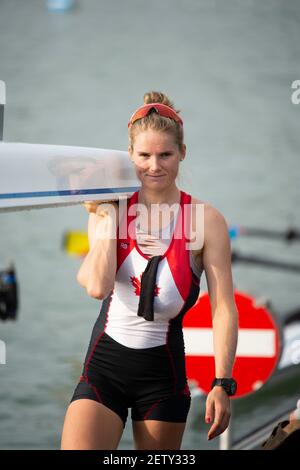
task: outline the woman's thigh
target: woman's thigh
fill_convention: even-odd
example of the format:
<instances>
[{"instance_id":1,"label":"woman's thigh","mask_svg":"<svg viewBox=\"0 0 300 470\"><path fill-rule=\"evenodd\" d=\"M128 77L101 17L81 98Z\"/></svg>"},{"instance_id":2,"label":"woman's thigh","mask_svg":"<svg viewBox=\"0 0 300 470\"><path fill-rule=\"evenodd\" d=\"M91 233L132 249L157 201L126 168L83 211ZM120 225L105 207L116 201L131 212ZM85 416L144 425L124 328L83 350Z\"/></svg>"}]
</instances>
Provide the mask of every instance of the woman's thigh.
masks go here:
<instances>
[{"instance_id":1,"label":"woman's thigh","mask_svg":"<svg viewBox=\"0 0 300 470\"><path fill-rule=\"evenodd\" d=\"M124 427L122 419L113 411L105 406L93 400L87 399L79 399L74 401L69 406L65 418L62 435L61 446L61 450L112 450L117 448L123 432Z\"/></svg>"},{"instance_id":2,"label":"woman's thigh","mask_svg":"<svg viewBox=\"0 0 300 470\"><path fill-rule=\"evenodd\" d=\"M136 450L176 450L180 449L183 435L185 429L186 423L178 423L153 420L145 420L143 421L132 421L134 441Z\"/></svg>"}]
</instances>

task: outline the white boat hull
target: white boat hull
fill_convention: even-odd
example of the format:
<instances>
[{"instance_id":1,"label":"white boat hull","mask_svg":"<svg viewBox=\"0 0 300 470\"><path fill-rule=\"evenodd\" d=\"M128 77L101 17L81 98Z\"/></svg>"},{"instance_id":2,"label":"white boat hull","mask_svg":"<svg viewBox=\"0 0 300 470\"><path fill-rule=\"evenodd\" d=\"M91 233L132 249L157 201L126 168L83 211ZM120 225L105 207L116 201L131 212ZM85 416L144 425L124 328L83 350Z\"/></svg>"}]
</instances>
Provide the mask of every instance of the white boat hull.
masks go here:
<instances>
[{"instance_id":1,"label":"white boat hull","mask_svg":"<svg viewBox=\"0 0 300 470\"><path fill-rule=\"evenodd\" d=\"M68 205L81 203L88 200L116 200L130 195L140 187L132 164L126 152L122 151L82 147L38 144L0 142L0 211L6 211Z\"/></svg>"}]
</instances>

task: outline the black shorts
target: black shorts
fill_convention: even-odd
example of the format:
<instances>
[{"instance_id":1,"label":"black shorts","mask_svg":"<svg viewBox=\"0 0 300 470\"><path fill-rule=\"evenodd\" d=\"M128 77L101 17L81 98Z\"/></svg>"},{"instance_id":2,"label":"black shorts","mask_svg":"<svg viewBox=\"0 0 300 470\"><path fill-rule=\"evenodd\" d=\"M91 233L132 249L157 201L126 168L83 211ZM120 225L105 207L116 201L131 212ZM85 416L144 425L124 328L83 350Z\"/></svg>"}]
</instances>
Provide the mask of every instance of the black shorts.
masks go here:
<instances>
[{"instance_id":1,"label":"black shorts","mask_svg":"<svg viewBox=\"0 0 300 470\"><path fill-rule=\"evenodd\" d=\"M185 370L185 361L183 343L182 347L170 344L142 349L129 348L117 342L104 332L98 331L96 323L84 365L83 372L70 402L84 398L93 400L101 403L119 415L125 428L129 408L131 408L131 416L134 421L149 420L156 420L172 422L186 422L191 400L190 392L187 382Z\"/></svg>"}]
</instances>

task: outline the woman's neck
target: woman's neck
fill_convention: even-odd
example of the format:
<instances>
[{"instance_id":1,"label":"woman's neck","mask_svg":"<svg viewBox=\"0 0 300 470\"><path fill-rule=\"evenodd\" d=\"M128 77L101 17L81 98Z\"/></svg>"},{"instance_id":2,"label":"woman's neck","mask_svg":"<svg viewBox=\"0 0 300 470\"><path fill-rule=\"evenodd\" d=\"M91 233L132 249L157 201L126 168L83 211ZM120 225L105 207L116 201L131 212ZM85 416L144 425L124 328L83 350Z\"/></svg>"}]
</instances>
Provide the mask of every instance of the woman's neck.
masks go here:
<instances>
[{"instance_id":1,"label":"woman's neck","mask_svg":"<svg viewBox=\"0 0 300 470\"><path fill-rule=\"evenodd\" d=\"M139 190L138 201L139 204L144 204L148 209L151 208L151 204L166 204L171 205L175 203L180 203L180 190L175 186L172 190L168 189L167 191L163 192L153 192L146 190L142 188Z\"/></svg>"}]
</instances>

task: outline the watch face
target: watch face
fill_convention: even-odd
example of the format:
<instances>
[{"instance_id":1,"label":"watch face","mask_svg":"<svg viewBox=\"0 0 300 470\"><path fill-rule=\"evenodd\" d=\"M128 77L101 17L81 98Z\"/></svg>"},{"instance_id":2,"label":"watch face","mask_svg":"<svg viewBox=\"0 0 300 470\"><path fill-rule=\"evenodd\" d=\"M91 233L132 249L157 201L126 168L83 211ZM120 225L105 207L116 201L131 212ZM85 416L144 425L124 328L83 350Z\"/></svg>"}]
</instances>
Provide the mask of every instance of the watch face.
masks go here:
<instances>
[{"instance_id":1,"label":"watch face","mask_svg":"<svg viewBox=\"0 0 300 470\"><path fill-rule=\"evenodd\" d=\"M233 395L235 394L237 389L237 385L235 381L233 380L231 381L230 390L230 394Z\"/></svg>"},{"instance_id":2,"label":"watch face","mask_svg":"<svg viewBox=\"0 0 300 470\"><path fill-rule=\"evenodd\" d=\"M212 388L216 385L222 386L228 395L231 396L235 395L237 388L237 384L235 380L236 379L230 378L232 379L219 379L215 378L212 385Z\"/></svg>"}]
</instances>

